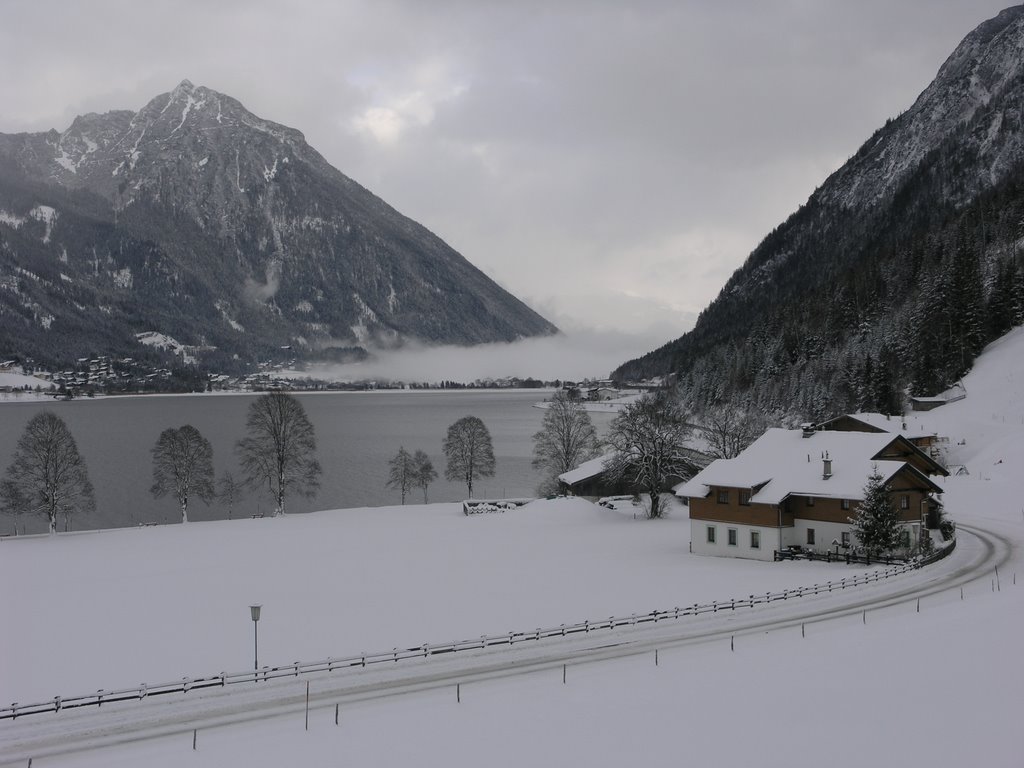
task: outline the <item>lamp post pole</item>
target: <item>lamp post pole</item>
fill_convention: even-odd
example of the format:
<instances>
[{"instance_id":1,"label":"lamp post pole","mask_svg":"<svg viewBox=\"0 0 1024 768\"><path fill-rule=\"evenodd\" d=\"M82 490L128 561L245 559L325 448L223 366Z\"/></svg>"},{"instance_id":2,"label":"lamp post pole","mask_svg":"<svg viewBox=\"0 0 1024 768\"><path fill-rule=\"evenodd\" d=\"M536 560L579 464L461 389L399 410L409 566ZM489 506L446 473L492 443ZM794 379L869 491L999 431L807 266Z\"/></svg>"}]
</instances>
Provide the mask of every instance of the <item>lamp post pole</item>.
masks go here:
<instances>
[{"instance_id":1,"label":"lamp post pole","mask_svg":"<svg viewBox=\"0 0 1024 768\"><path fill-rule=\"evenodd\" d=\"M254 673L258 674L258 622L260 618L261 605L250 605L251 616L254 626Z\"/></svg>"}]
</instances>

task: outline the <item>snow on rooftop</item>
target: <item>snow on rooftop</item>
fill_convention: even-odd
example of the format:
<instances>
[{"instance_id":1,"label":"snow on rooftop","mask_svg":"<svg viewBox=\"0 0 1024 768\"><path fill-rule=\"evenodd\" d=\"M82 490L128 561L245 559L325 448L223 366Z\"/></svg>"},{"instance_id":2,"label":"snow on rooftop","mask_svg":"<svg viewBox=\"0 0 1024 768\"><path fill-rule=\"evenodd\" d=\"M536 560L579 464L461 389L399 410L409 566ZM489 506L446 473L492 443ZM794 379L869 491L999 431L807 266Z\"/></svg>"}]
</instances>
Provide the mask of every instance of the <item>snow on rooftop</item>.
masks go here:
<instances>
[{"instance_id":1,"label":"snow on rooftop","mask_svg":"<svg viewBox=\"0 0 1024 768\"><path fill-rule=\"evenodd\" d=\"M865 481L876 465L886 479L904 466L904 462L871 459L895 439L891 433L875 433L818 431L805 438L802 431L771 428L738 457L714 462L693 478L675 488L676 495L705 497L713 486L724 486L757 489L751 497L753 503L778 504L790 494L808 495L826 498L861 499ZM824 460L826 456L831 462L831 476L824 477Z\"/></svg>"},{"instance_id":2,"label":"snow on rooftop","mask_svg":"<svg viewBox=\"0 0 1024 768\"><path fill-rule=\"evenodd\" d=\"M606 462L612 457L613 453L607 453L602 455L581 464L574 469L557 476L559 480L569 485L600 475L604 470Z\"/></svg>"},{"instance_id":3,"label":"snow on rooftop","mask_svg":"<svg viewBox=\"0 0 1024 768\"><path fill-rule=\"evenodd\" d=\"M880 413L866 412L849 414L850 417L869 425L893 434L900 434L908 438L926 437L935 434L934 430L927 428L915 414L906 414L902 416L888 416Z\"/></svg>"}]
</instances>

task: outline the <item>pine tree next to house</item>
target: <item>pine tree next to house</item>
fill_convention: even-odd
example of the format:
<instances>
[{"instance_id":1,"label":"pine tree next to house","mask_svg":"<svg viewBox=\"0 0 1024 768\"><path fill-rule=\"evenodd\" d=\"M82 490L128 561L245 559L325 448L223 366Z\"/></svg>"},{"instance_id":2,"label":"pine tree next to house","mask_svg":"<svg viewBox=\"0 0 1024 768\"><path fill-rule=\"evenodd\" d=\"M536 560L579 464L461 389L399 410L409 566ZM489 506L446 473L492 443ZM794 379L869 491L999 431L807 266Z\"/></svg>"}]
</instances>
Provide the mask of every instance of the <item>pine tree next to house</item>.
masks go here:
<instances>
[{"instance_id":1,"label":"pine tree next to house","mask_svg":"<svg viewBox=\"0 0 1024 768\"><path fill-rule=\"evenodd\" d=\"M857 514L850 519L854 534L864 548L871 554L877 556L900 547L901 531L899 513L890 499L881 474L876 465L864 488L864 498L857 510Z\"/></svg>"}]
</instances>

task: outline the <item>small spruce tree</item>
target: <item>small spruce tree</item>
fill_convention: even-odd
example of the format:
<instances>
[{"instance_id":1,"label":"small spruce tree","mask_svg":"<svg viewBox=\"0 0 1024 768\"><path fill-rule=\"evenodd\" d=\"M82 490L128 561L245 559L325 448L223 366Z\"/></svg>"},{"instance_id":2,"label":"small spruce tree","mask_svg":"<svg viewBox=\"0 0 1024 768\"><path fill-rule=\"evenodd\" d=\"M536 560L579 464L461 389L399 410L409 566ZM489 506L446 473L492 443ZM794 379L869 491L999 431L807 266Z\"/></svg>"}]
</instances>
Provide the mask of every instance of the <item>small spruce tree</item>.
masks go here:
<instances>
[{"instance_id":1,"label":"small spruce tree","mask_svg":"<svg viewBox=\"0 0 1024 768\"><path fill-rule=\"evenodd\" d=\"M876 556L900 547L901 529L899 514L890 499L884 484L884 480L876 465L864 488L864 498L858 507L856 515L848 520L852 523L854 534L868 552Z\"/></svg>"}]
</instances>

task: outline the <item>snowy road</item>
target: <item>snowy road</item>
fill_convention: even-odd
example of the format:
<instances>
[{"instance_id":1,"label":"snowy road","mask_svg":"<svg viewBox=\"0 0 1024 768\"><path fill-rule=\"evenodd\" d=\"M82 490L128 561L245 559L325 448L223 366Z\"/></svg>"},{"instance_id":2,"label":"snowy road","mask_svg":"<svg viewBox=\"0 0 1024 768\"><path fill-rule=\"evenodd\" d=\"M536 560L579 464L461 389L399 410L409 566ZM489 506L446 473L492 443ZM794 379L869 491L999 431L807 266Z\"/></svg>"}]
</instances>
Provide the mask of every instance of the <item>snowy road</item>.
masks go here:
<instances>
[{"instance_id":1,"label":"snowy road","mask_svg":"<svg viewBox=\"0 0 1024 768\"><path fill-rule=\"evenodd\" d=\"M360 701L550 669L698 643L730 640L747 634L800 626L867 611L866 620L870 620L870 612L932 596L981 580L987 584L1012 555L1012 541L993 529L961 525L958 546L951 556L931 566L875 584L749 608L564 638L554 638L508 648L495 648L361 669L351 669L218 689L22 718L0 724L0 765L24 765L28 759L146 740L162 736L302 712L309 681L311 708L347 707Z\"/></svg>"}]
</instances>

